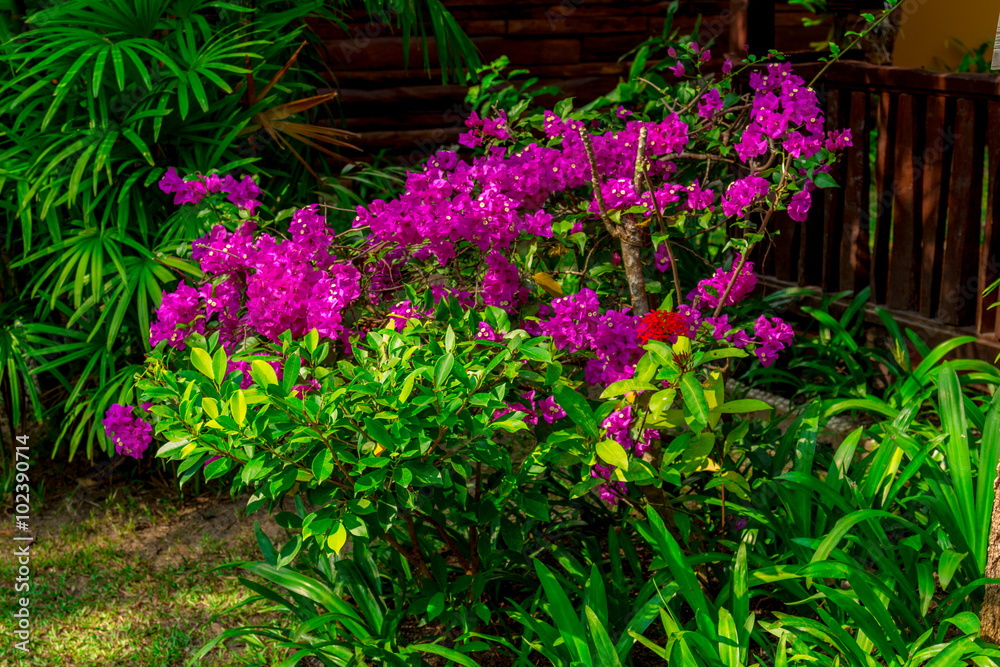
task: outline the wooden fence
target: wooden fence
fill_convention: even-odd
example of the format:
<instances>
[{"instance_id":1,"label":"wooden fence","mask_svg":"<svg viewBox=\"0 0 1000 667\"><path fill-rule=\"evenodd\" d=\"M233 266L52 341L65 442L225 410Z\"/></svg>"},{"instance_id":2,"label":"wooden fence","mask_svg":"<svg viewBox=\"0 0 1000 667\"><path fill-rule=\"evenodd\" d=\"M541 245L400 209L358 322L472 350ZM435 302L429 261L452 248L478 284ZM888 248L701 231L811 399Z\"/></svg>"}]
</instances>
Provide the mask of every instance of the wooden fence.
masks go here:
<instances>
[{"instance_id":1,"label":"wooden fence","mask_svg":"<svg viewBox=\"0 0 1000 667\"><path fill-rule=\"evenodd\" d=\"M980 341L962 352L992 360L1000 350L1000 319L990 305L997 301L996 293L984 298L981 291L1000 275L1000 211L996 199L1000 185L1000 76L972 74L947 74L842 61L833 65L816 85L825 108L827 129L850 127L854 141L832 175L842 187L816 191L808 220L799 225L784 215L775 217L777 235L758 267L767 287L816 286L830 292L871 288L870 315L876 305L889 308L901 323L915 329L932 342L959 334L975 334ZM818 70L819 64L796 68L808 81Z\"/></svg>"}]
</instances>

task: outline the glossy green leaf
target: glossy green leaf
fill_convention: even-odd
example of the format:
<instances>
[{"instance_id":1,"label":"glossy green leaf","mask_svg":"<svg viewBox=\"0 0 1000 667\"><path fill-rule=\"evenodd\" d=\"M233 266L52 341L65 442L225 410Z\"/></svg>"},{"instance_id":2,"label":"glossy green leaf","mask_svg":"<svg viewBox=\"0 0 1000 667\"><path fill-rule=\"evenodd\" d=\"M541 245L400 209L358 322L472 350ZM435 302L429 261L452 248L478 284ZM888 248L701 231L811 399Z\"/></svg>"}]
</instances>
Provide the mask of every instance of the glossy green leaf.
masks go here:
<instances>
[{"instance_id":1,"label":"glossy green leaf","mask_svg":"<svg viewBox=\"0 0 1000 667\"><path fill-rule=\"evenodd\" d=\"M593 412L584 398L576 391L565 385L559 385L554 390L557 404L565 410L568 417L582 429L585 435L594 438L599 438L598 426Z\"/></svg>"},{"instance_id":2,"label":"glossy green leaf","mask_svg":"<svg viewBox=\"0 0 1000 667\"><path fill-rule=\"evenodd\" d=\"M193 348L191 354L191 360L193 367L210 379L214 377L212 359L206 350L199 348Z\"/></svg>"},{"instance_id":3,"label":"glossy green leaf","mask_svg":"<svg viewBox=\"0 0 1000 667\"><path fill-rule=\"evenodd\" d=\"M626 471L628 470L628 457L623 447L616 441L610 439L606 439L597 443L596 450L598 455L603 461Z\"/></svg>"}]
</instances>

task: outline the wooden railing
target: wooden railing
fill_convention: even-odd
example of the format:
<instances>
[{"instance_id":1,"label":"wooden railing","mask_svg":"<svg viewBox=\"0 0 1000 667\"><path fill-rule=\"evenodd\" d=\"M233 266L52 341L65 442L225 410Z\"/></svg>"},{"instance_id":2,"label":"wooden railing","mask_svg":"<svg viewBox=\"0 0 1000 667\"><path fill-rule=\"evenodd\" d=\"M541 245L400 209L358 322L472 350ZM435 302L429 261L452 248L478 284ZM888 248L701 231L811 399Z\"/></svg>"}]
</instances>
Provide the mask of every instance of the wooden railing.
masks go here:
<instances>
[{"instance_id":1,"label":"wooden railing","mask_svg":"<svg viewBox=\"0 0 1000 667\"><path fill-rule=\"evenodd\" d=\"M832 174L841 187L815 191L809 218L799 225L784 215L776 216L773 242L758 257L760 273L767 287L816 286L828 292L856 291L871 286L871 306L882 306L932 341L970 332L980 339L970 353L992 360L1000 350L1000 319L990 306L997 301L996 292L984 298L982 290L1000 275L1000 211L996 199L1000 185L1000 77L992 75L940 73L841 61L831 66L816 85L826 112L827 129L850 127L854 142ZM796 71L809 81L820 65L797 66Z\"/></svg>"}]
</instances>

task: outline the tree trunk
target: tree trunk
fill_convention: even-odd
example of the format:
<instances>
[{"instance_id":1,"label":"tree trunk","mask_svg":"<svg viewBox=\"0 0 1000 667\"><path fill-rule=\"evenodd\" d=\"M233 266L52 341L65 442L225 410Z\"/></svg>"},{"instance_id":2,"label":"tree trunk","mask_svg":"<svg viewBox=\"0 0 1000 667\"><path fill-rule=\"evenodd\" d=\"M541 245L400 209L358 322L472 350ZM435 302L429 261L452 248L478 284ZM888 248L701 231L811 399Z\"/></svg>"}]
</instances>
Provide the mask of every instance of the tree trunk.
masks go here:
<instances>
[{"instance_id":1,"label":"tree trunk","mask_svg":"<svg viewBox=\"0 0 1000 667\"><path fill-rule=\"evenodd\" d=\"M988 584L985 589L985 595L980 615L981 628L980 638L989 642L1000 645L1000 584ZM985 576L989 578L1000 578L1000 465L998 465L998 474L994 484L994 499L988 548Z\"/></svg>"}]
</instances>

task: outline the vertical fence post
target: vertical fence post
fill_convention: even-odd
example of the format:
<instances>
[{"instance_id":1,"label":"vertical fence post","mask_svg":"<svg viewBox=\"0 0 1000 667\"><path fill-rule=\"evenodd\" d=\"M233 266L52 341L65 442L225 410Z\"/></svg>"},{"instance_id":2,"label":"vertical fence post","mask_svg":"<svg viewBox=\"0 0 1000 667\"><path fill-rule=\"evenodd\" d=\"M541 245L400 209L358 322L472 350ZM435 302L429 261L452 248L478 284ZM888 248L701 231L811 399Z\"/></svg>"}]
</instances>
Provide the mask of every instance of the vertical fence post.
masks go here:
<instances>
[{"instance_id":1,"label":"vertical fence post","mask_svg":"<svg viewBox=\"0 0 1000 667\"><path fill-rule=\"evenodd\" d=\"M751 55L764 56L774 47L775 33L775 0L748 0L747 24L748 41Z\"/></svg>"},{"instance_id":2,"label":"vertical fence post","mask_svg":"<svg viewBox=\"0 0 1000 667\"><path fill-rule=\"evenodd\" d=\"M868 93L857 91L850 94L849 122L854 144L847 150L846 159L847 166L843 194L844 200L843 235L840 260L840 290L860 291L868 285L870 272L869 231L867 219L868 189L869 180L867 123L868 115Z\"/></svg>"},{"instance_id":3,"label":"vertical fence post","mask_svg":"<svg viewBox=\"0 0 1000 667\"><path fill-rule=\"evenodd\" d=\"M918 292L916 288L919 282L921 255L921 235L916 228L914 210L914 166L915 100L912 95L904 94L899 96L895 127L894 163L892 229L892 246L889 265L887 304L890 309L915 310L918 302Z\"/></svg>"}]
</instances>

